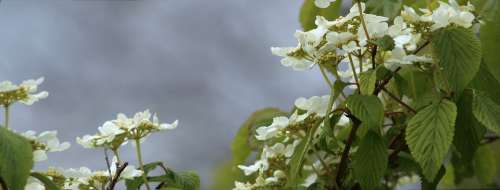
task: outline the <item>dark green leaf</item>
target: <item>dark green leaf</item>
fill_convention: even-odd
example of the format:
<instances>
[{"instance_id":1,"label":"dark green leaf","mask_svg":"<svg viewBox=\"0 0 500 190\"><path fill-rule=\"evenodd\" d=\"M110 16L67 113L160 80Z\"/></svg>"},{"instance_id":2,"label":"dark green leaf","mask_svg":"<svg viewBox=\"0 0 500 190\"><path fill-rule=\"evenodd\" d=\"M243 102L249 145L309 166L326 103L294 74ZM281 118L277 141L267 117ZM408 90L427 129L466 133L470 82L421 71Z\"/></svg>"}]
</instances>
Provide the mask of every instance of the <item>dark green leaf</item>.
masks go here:
<instances>
[{"instance_id":1,"label":"dark green leaf","mask_svg":"<svg viewBox=\"0 0 500 190\"><path fill-rule=\"evenodd\" d=\"M443 81L445 89L453 91L456 95L460 95L462 90L464 89L475 76L479 69L481 61L481 43L472 30L461 27L448 27L438 30L433 34L432 43L435 56L439 61L439 65L443 68L440 73L442 74L444 81Z\"/></svg>"},{"instance_id":2,"label":"dark green leaf","mask_svg":"<svg viewBox=\"0 0 500 190\"><path fill-rule=\"evenodd\" d=\"M29 141L23 137L19 135L12 132L6 128L2 127L0 130L0 176L6 184L9 190L23 190L31 171L33 164L33 158L32 147Z\"/></svg>"},{"instance_id":3,"label":"dark green leaf","mask_svg":"<svg viewBox=\"0 0 500 190\"><path fill-rule=\"evenodd\" d=\"M395 76L396 83L403 94L409 97L412 101L411 106L417 110L437 100L438 94L434 89L434 85L433 78L432 74L418 70L418 69L412 66L404 66L399 73L401 78Z\"/></svg>"},{"instance_id":4,"label":"dark green leaf","mask_svg":"<svg viewBox=\"0 0 500 190\"><path fill-rule=\"evenodd\" d=\"M385 172L387 168L388 158L387 146L384 139L378 134L374 132L369 131L364 137L361 141L358 151L355 154L353 160L353 170L355 178L361 185L362 189L370 190L372 189L376 189L379 185Z\"/></svg>"},{"instance_id":5,"label":"dark green leaf","mask_svg":"<svg viewBox=\"0 0 500 190\"><path fill-rule=\"evenodd\" d=\"M437 175L433 181L429 181L425 179L427 178L423 178L422 183L422 190L436 190L439 183L444 176L446 172L446 170L444 166L442 166L439 170Z\"/></svg>"},{"instance_id":6,"label":"dark green leaf","mask_svg":"<svg viewBox=\"0 0 500 190\"><path fill-rule=\"evenodd\" d=\"M457 109L454 103L447 100L443 100L440 102L434 103L421 110L409 121L406 133L406 140L412 155L422 168L422 172L428 181L433 181L441 166L452 142L453 138L455 121L457 114Z\"/></svg>"},{"instance_id":7,"label":"dark green leaf","mask_svg":"<svg viewBox=\"0 0 500 190\"><path fill-rule=\"evenodd\" d=\"M490 12L489 19L486 19L485 24L481 26L480 36L482 44L483 57L485 62L488 69L497 80L500 81L500 56L498 55L498 51L500 48L500 11L498 11L500 4L495 0L495 3L491 3L487 4L485 8L490 9L490 8L495 10Z\"/></svg>"},{"instance_id":8,"label":"dark green leaf","mask_svg":"<svg viewBox=\"0 0 500 190\"><path fill-rule=\"evenodd\" d=\"M500 135L500 105L498 105L488 96L483 92L479 91L476 91L475 90L472 111L473 109L473 113L477 120L487 128Z\"/></svg>"},{"instance_id":9,"label":"dark green leaf","mask_svg":"<svg viewBox=\"0 0 500 190\"><path fill-rule=\"evenodd\" d=\"M384 118L384 108L382 103L377 96L369 95L371 96L363 95L350 95L347 100L347 107L352 113L355 116L362 121L362 125L373 129L377 129L382 126Z\"/></svg>"}]
</instances>

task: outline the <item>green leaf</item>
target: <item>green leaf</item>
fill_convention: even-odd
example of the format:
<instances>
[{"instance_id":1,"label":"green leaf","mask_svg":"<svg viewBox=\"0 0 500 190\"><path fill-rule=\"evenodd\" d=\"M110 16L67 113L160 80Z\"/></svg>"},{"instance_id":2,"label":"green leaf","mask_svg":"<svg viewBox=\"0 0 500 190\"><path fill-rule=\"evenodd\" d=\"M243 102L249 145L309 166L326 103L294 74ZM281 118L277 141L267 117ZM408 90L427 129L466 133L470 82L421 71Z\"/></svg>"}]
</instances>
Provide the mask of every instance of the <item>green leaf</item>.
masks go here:
<instances>
[{"instance_id":1,"label":"green leaf","mask_svg":"<svg viewBox=\"0 0 500 190\"><path fill-rule=\"evenodd\" d=\"M315 6L314 1L315 0L305 0L302 6L300 11L299 20L304 31L307 31L316 28L315 22L316 16L322 16L326 18L328 20L333 20L337 18L338 17L341 10L342 0L337 0L337 1L333 3L327 8L322 9Z\"/></svg>"},{"instance_id":2,"label":"green leaf","mask_svg":"<svg viewBox=\"0 0 500 190\"><path fill-rule=\"evenodd\" d=\"M475 90L472 111L473 109L473 113L477 120L487 128L491 130L497 134L500 135L500 106L498 105L489 97L483 92L479 91L476 91Z\"/></svg>"},{"instance_id":3,"label":"green leaf","mask_svg":"<svg viewBox=\"0 0 500 190\"><path fill-rule=\"evenodd\" d=\"M488 69L493 75L497 81L500 81L500 56L498 55L498 51L500 48L500 11L497 10L500 8L500 4L495 0L494 3L487 3L483 10L489 9L489 15L485 15L487 18L484 25L481 26L480 37L482 44L483 57L485 62ZM493 11L490 10L493 9Z\"/></svg>"},{"instance_id":4,"label":"green leaf","mask_svg":"<svg viewBox=\"0 0 500 190\"><path fill-rule=\"evenodd\" d=\"M287 181L286 187L293 188L291 189L297 188L300 182L300 180L299 179L303 163L305 154L306 154L309 147L308 144L309 140L303 140L297 146L291 158L289 163L290 169Z\"/></svg>"},{"instance_id":5,"label":"green leaf","mask_svg":"<svg viewBox=\"0 0 500 190\"><path fill-rule=\"evenodd\" d=\"M435 84L434 86L433 76L431 73L423 72L412 66L404 66L399 73L402 78L395 77L396 82L402 93L412 99L411 106L417 110L423 107L428 105L438 99L438 93L434 90Z\"/></svg>"},{"instance_id":6,"label":"green leaf","mask_svg":"<svg viewBox=\"0 0 500 190\"><path fill-rule=\"evenodd\" d=\"M32 172L34 173L29 174L33 177L37 179L45 185L46 190L60 190L60 188L55 185L55 183L46 176L43 174L36 172Z\"/></svg>"},{"instance_id":7,"label":"green leaf","mask_svg":"<svg viewBox=\"0 0 500 190\"><path fill-rule=\"evenodd\" d=\"M471 90L465 90L463 94L457 103L457 117L455 129L455 133L453 143L457 151L458 155L460 161L462 166L470 164L472 162L473 156L480 144L483 136L486 131L482 125L477 121L472 112L473 94Z\"/></svg>"},{"instance_id":8,"label":"green leaf","mask_svg":"<svg viewBox=\"0 0 500 190\"><path fill-rule=\"evenodd\" d=\"M487 185L492 184L496 175L496 165L495 158L491 149L488 145L486 145L479 147L479 148L475 154L473 164L477 180L483 185Z\"/></svg>"},{"instance_id":9,"label":"green leaf","mask_svg":"<svg viewBox=\"0 0 500 190\"><path fill-rule=\"evenodd\" d=\"M385 51L389 51L394 49L395 45L395 42L393 38L388 35L384 35L383 37L375 40L372 40L371 42L376 45L380 48Z\"/></svg>"},{"instance_id":10,"label":"green leaf","mask_svg":"<svg viewBox=\"0 0 500 190\"><path fill-rule=\"evenodd\" d=\"M483 62L483 64L481 64L480 69L476 76L471 82L469 87L475 89L485 92L491 97L500 97L500 84L494 77L488 69ZM498 99L492 99L498 104L500 104L500 99L496 98Z\"/></svg>"},{"instance_id":11,"label":"green leaf","mask_svg":"<svg viewBox=\"0 0 500 190\"><path fill-rule=\"evenodd\" d=\"M286 113L276 108L264 108L252 113L250 117L243 123L236 135L231 145L231 149L233 158L233 164L236 165L244 163L249 155L250 155L252 150L249 142L252 135L251 131L253 127L260 127L256 125L263 125L263 123L271 121L274 117L287 115Z\"/></svg>"},{"instance_id":12,"label":"green leaf","mask_svg":"<svg viewBox=\"0 0 500 190\"><path fill-rule=\"evenodd\" d=\"M375 132L369 131L364 137L361 141L358 151L355 154L353 160L353 170L355 179L359 182L362 188L368 190L376 189L379 185L384 174L387 168L388 158L387 146L384 139L379 135Z\"/></svg>"},{"instance_id":13,"label":"green leaf","mask_svg":"<svg viewBox=\"0 0 500 190\"><path fill-rule=\"evenodd\" d=\"M368 95L352 95L347 98L347 107L352 113L355 116L362 121L362 125L366 126L373 129L377 129L382 126L384 118L384 108L382 102L376 96L372 95L366 96Z\"/></svg>"},{"instance_id":14,"label":"green leaf","mask_svg":"<svg viewBox=\"0 0 500 190\"><path fill-rule=\"evenodd\" d=\"M360 74L360 88L361 94L366 95L371 95L373 92L374 91L377 77L377 71L375 70L369 70Z\"/></svg>"},{"instance_id":15,"label":"green leaf","mask_svg":"<svg viewBox=\"0 0 500 190\"><path fill-rule=\"evenodd\" d=\"M421 184L422 188L422 190L436 190L438 185L441 180L445 175L446 174L446 170L444 166L442 166L439 170L437 175L434 180L430 181L426 180L425 178L423 179Z\"/></svg>"},{"instance_id":16,"label":"green leaf","mask_svg":"<svg viewBox=\"0 0 500 190\"><path fill-rule=\"evenodd\" d=\"M232 160L229 160L222 162L218 165L213 173L213 178L212 182L211 187L210 189L214 190L225 189L232 189L234 186L234 182L237 181L247 181L248 177L243 174L238 168L234 166Z\"/></svg>"},{"instance_id":17,"label":"green leaf","mask_svg":"<svg viewBox=\"0 0 500 190\"><path fill-rule=\"evenodd\" d=\"M441 72L443 76L445 85L446 88L453 91L456 95L460 95L461 91L465 88L474 77L479 69L481 61L481 45L479 40L473 32L472 30L461 27L448 27L439 30L433 34L432 44L435 56L439 61L440 66L443 68Z\"/></svg>"},{"instance_id":18,"label":"green leaf","mask_svg":"<svg viewBox=\"0 0 500 190\"><path fill-rule=\"evenodd\" d=\"M433 180L438 172L453 140L455 120L457 115L457 109L455 104L447 100L440 101L442 102L434 103L421 110L409 121L406 133L406 140L412 155L422 168L422 172L428 181L433 181Z\"/></svg>"},{"instance_id":19,"label":"green leaf","mask_svg":"<svg viewBox=\"0 0 500 190\"><path fill-rule=\"evenodd\" d=\"M0 176L6 184L6 185L9 190L23 190L29 176L33 165L33 158L32 147L29 141L23 137L19 135L12 132L4 127L0 128Z\"/></svg>"},{"instance_id":20,"label":"green leaf","mask_svg":"<svg viewBox=\"0 0 500 190\"><path fill-rule=\"evenodd\" d=\"M393 18L399 14L402 7L402 0L369 0L366 5L367 5L367 12L373 14L386 17Z\"/></svg>"}]
</instances>

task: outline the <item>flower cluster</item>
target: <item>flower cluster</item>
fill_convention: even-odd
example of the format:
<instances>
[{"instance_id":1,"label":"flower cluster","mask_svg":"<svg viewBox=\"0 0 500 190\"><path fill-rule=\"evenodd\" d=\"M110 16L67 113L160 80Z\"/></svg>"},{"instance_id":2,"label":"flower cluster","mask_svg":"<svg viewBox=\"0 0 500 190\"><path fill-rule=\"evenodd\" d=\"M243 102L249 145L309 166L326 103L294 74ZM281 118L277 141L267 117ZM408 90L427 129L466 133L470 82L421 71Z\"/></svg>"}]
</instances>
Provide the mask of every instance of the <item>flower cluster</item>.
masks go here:
<instances>
[{"instance_id":1,"label":"flower cluster","mask_svg":"<svg viewBox=\"0 0 500 190\"><path fill-rule=\"evenodd\" d=\"M57 131L46 131L41 133L37 136L35 131L30 130L20 134L31 141L33 152L33 158L35 162L38 162L43 161L48 159L46 152L58 152L63 151L69 148L70 147L70 143L69 142L65 142L61 143L57 137Z\"/></svg>"},{"instance_id":2,"label":"flower cluster","mask_svg":"<svg viewBox=\"0 0 500 190\"><path fill-rule=\"evenodd\" d=\"M108 171L93 171L87 167L73 168L67 169L53 168L49 168L47 175L55 181L59 182L63 189L68 190L95 189L97 190L102 188L113 176L116 173L118 162L115 156L112 164ZM144 173L140 170L138 170L132 165L127 165L123 170L123 172L121 172L120 179L132 179L136 177L140 176ZM35 178L31 177L28 179L28 183L25 188L27 190L45 190L44 184Z\"/></svg>"},{"instance_id":3,"label":"flower cluster","mask_svg":"<svg viewBox=\"0 0 500 190\"><path fill-rule=\"evenodd\" d=\"M421 14L412 8L406 6L399 16L395 17L392 23L389 22L390 18L364 13L365 3L354 4L347 15L332 21L327 20L321 16L317 16L316 21L317 28L309 31L298 31L294 34L299 44L295 47L272 47L271 50L273 54L283 57L281 64L299 71L307 70L317 64L321 66L332 64L336 67L340 65L346 65L351 68L345 70L339 69L338 78L349 79L352 83L353 71L360 73L372 66L376 64L384 64L388 69L400 65L419 63L432 63L431 55L416 55L417 45L429 40L430 32L451 25L455 25L469 28L474 24L475 16L470 12L475 8L470 4L461 7L454 0L450 0L449 4L442 2L436 10L420 9ZM384 40L392 43L387 47L378 49L377 55L373 60L367 52L372 46L384 42ZM329 0L317 0L316 5L329 5Z\"/></svg>"},{"instance_id":4,"label":"flower cluster","mask_svg":"<svg viewBox=\"0 0 500 190\"><path fill-rule=\"evenodd\" d=\"M327 114L328 110L332 109L337 106L334 103L329 109L328 105L330 98L329 94L324 96L315 96L308 98L298 98L295 102L296 110L288 117L283 116L275 117L270 125L266 126L257 127L255 138L260 141L267 142L263 147L259 159L249 166L241 165L237 166L247 175L258 173L255 183L251 183L235 182L235 190L250 189L260 187L283 184L287 178L286 174L288 165L293 154L296 148L303 140L308 133L317 125L320 129L324 128L322 121L318 124ZM312 184L317 176L312 172L310 177L302 184L307 187ZM342 115L338 124L343 126L349 123L348 118ZM322 130L316 130L316 133ZM317 169L322 168L318 166Z\"/></svg>"},{"instance_id":5,"label":"flower cluster","mask_svg":"<svg viewBox=\"0 0 500 190\"><path fill-rule=\"evenodd\" d=\"M102 126L98 127L98 133L94 135L86 135L82 137L77 137L77 142L86 148L95 148L100 147L109 148L116 151L121 145L125 144L129 140L139 140L137 139L145 140L151 133L161 131L175 129L178 124L177 120L170 124L164 123L160 123L156 114L151 114L148 109L144 111L136 113L133 118L128 118L125 114L121 113L118 114L116 120L106 121Z\"/></svg>"},{"instance_id":6,"label":"flower cluster","mask_svg":"<svg viewBox=\"0 0 500 190\"><path fill-rule=\"evenodd\" d=\"M43 76L40 79L34 80L32 79L24 81L18 85L13 84L11 81L4 81L0 82L0 105L7 107L16 102L20 102L27 105L32 105L33 103L45 98L50 94L46 91L38 92L37 94L38 87L44 80Z\"/></svg>"},{"instance_id":7,"label":"flower cluster","mask_svg":"<svg viewBox=\"0 0 500 190\"><path fill-rule=\"evenodd\" d=\"M382 16L365 13L366 5L360 2L354 3L348 14L333 20L328 20L321 16L317 16L315 22L317 28L307 31L296 31L294 35L298 42L296 47L271 47L271 52L275 55L282 57L281 64L294 70L299 71L309 70L317 65L321 70L333 92L334 86L324 72L325 68L342 84L347 85L355 90L360 87L359 76L363 74L381 67L391 70L408 65L424 66L434 64L433 54L420 49L429 43L433 32L446 27L459 27L470 28L480 23L472 12L474 8L470 3L461 6L453 0L448 3L439 1L439 7L433 10L429 9L423 9L415 10L410 7L404 6L400 14L392 19ZM274 117L270 125L256 128L254 137L260 144L257 160L252 165L242 165L238 166L246 176L254 176L254 181L244 182L235 181L235 190L258 189L262 187L283 187L289 179L290 163L293 155L297 154L296 150L302 142L312 147L303 158L302 173L305 177L301 183L303 187L308 187L316 183L322 177L332 177L330 169L338 167L343 146L335 143L328 145L325 133L334 138L346 127L335 127L331 132L328 126L334 116L330 116L335 110L344 108L346 96L331 98L334 94L318 97L300 98L295 101L295 108L289 116ZM331 125L344 126L352 124L353 119L345 116L351 113L341 111L342 115ZM336 0L314 0L315 5L320 8L326 8ZM325 144L330 147L325 149L319 148ZM336 94L345 93L341 91Z\"/></svg>"}]
</instances>

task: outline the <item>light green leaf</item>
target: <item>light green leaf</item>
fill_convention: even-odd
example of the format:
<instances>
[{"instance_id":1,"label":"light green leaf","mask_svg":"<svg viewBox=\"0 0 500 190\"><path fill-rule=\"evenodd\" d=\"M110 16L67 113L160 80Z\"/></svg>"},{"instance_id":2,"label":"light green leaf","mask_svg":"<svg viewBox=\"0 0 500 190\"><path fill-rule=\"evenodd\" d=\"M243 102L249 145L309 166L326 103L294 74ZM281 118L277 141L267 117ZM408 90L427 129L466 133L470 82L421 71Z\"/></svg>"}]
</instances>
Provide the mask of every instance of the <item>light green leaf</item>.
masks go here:
<instances>
[{"instance_id":1,"label":"light green leaf","mask_svg":"<svg viewBox=\"0 0 500 190\"><path fill-rule=\"evenodd\" d=\"M433 181L433 180L438 172L453 140L455 120L457 115L457 109L455 104L447 100L443 100L440 102L434 103L421 110L409 121L406 133L406 140L412 155L422 168L422 172L428 181Z\"/></svg>"},{"instance_id":2,"label":"light green leaf","mask_svg":"<svg viewBox=\"0 0 500 190\"><path fill-rule=\"evenodd\" d=\"M265 122L270 122L274 117L287 115L288 114L276 108L264 108L253 113L242 125L236 135L231 145L231 149L233 158L233 164L236 165L244 163L247 158L250 154L252 150L249 142L252 134L251 130L255 127L259 127L258 125L264 125Z\"/></svg>"},{"instance_id":3,"label":"light green leaf","mask_svg":"<svg viewBox=\"0 0 500 190\"><path fill-rule=\"evenodd\" d=\"M362 73L361 72L359 84L360 82L360 88L361 94L366 95L371 95L373 92L374 91L377 77L377 73L376 70L369 70L367 71Z\"/></svg>"},{"instance_id":4,"label":"light green leaf","mask_svg":"<svg viewBox=\"0 0 500 190\"><path fill-rule=\"evenodd\" d=\"M32 172L34 173L29 174L33 177L37 179L45 185L46 190L60 190L60 188L55 185L55 183L46 176L43 174L36 172Z\"/></svg>"},{"instance_id":5,"label":"light green leaf","mask_svg":"<svg viewBox=\"0 0 500 190\"><path fill-rule=\"evenodd\" d=\"M33 165L33 158L32 147L29 141L23 137L19 135L12 132L4 127L0 128L0 176L6 184L7 188L10 190L23 190L29 176Z\"/></svg>"},{"instance_id":6,"label":"light green leaf","mask_svg":"<svg viewBox=\"0 0 500 190\"><path fill-rule=\"evenodd\" d=\"M384 139L378 134L374 132L369 131L364 137L361 141L358 150L355 154L353 160L353 170L355 179L360 183L362 189L367 190L376 189L379 185L384 174L387 168L388 158L387 146Z\"/></svg>"},{"instance_id":7,"label":"light green leaf","mask_svg":"<svg viewBox=\"0 0 500 190\"><path fill-rule=\"evenodd\" d=\"M286 187L294 189L295 188L297 188L300 183L301 183L299 179L301 174L302 167L305 155L307 152L309 147L308 145L309 141L308 140L304 140L299 143L299 144L295 149L294 153L291 158L289 163L290 169L287 182Z\"/></svg>"},{"instance_id":8,"label":"light green leaf","mask_svg":"<svg viewBox=\"0 0 500 190\"><path fill-rule=\"evenodd\" d=\"M352 95L347 98L347 107L352 113L355 116L362 121L362 125L374 129L378 129L383 124L384 116L384 108L382 102L376 96L372 95L369 96L365 95Z\"/></svg>"},{"instance_id":9,"label":"light green leaf","mask_svg":"<svg viewBox=\"0 0 500 190\"><path fill-rule=\"evenodd\" d=\"M438 30L433 34L432 43L435 56L439 61L439 65L443 68L441 72L444 80L445 88L452 91L458 96L475 76L479 69L481 61L481 45L479 40L474 33L470 29L466 29L462 27L448 27Z\"/></svg>"},{"instance_id":10,"label":"light green leaf","mask_svg":"<svg viewBox=\"0 0 500 190\"><path fill-rule=\"evenodd\" d=\"M432 73L423 72L412 66L403 66L399 73L402 78L395 77L397 85L399 86L402 93L412 99L411 106L417 110L424 106L428 105L432 102L436 101L439 97L437 92L435 91L433 77ZM400 80L403 79L403 81Z\"/></svg>"},{"instance_id":11,"label":"light green leaf","mask_svg":"<svg viewBox=\"0 0 500 190\"><path fill-rule=\"evenodd\" d=\"M369 0L367 3L367 12L373 14L386 17L393 18L399 14L402 7L402 0Z\"/></svg>"},{"instance_id":12,"label":"light green leaf","mask_svg":"<svg viewBox=\"0 0 500 190\"><path fill-rule=\"evenodd\" d=\"M300 11L299 20L304 31L307 31L316 28L315 22L316 16L322 16L326 18L328 20L333 20L337 18L338 17L341 10L342 0L337 0L337 1L333 3L327 8L322 9L315 6L314 1L315 0L305 0L302 6Z\"/></svg>"},{"instance_id":13,"label":"light green leaf","mask_svg":"<svg viewBox=\"0 0 500 190\"><path fill-rule=\"evenodd\" d=\"M492 184L496 175L496 165L495 158L491 149L489 145L485 145L480 147L479 148L475 154L473 164L476 177L479 182L484 185L487 185Z\"/></svg>"},{"instance_id":14,"label":"light green leaf","mask_svg":"<svg viewBox=\"0 0 500 190\"><path fill-rule=\"evenodd\" d=\"M477 120L487 128L500 135L500 106L498 105L489 97L483 92L479 91L476 91L475 90L472 111L473 109L473 113Z\"/></svg>"}]
</instances>

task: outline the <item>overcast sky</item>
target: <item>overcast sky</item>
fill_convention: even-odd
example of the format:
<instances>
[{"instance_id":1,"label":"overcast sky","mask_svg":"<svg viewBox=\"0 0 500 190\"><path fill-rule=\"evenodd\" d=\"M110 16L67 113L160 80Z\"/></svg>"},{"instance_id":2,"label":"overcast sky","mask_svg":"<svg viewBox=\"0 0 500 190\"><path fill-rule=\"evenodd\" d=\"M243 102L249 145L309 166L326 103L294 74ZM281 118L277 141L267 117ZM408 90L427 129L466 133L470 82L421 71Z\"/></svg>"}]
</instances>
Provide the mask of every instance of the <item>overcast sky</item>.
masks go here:
<instances>
[{"instance_id":1,"label":"overcast sky","mask_svg":"<svg viewBox=\"0 0 500 190\"><path fill-rule=\"evenodd\" d=\"M212 171L217 164L229 156L229 143L240 125L250 113L257 109L270 106L288 109L297 97L328 94L328 90L317 71L299 72L280 66L278 57L271 55L269 46L280 46L297 45L292 33L299 28L297 17L301 1L278 0L95 0L3 0L0 4L0 80L10 80L16 82L45 75L46 81L40 88L50 92L50 97L29 107L19 104L12 108L11 126L18 131L33 129L37 131L58 130L60 139L72 142L72 147L66 152L49 154L49 161L37 164L37 170L52 165L71 167L87 166L93 169L104 169L102 151L84 149L75 142L75 137L93 133L104 121L114 119L117 112L123 112L129 115L148 108L157 113L162 121L169 122L179 119L180 125L176 130L154 135L144 143L145 161L165 161L170 167L180 170L197 170L201 175L204 186L210 184ZM135 162L133 147L127 146L121 151L125 160Z\"/></svg>"}]
</instances>

